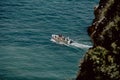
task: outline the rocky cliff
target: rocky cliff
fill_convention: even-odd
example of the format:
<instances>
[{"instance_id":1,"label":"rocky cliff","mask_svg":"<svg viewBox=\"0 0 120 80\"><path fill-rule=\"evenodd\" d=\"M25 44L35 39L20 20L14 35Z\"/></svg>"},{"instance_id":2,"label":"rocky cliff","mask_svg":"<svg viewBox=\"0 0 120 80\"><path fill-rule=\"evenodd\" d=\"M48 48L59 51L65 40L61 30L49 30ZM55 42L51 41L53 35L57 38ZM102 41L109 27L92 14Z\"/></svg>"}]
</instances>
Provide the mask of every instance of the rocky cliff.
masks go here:
<instances>
[{"instance_id":1,"label":"rocky cliff","mask_svg":"<svg viewBox=\"0 0 120 80\"><path fill-rule=\"evenodd\" d=\"M77 80L120 80L120 1L118 0L100 0L99 5L94 8L95 19L94 19L92 24L88 29L88 33L90 36L93 42L93 47L89 49L85 55L83 62L80 65L80 70L76 79Z\"/></svg>"}]
</instances>

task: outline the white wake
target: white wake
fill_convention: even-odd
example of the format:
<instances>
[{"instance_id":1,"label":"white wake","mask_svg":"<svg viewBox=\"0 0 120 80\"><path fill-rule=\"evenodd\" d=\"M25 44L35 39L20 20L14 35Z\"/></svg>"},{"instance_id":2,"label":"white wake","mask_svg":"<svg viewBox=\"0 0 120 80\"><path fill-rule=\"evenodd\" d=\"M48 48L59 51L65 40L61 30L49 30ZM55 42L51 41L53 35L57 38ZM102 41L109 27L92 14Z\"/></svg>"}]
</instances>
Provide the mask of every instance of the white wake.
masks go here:
<instances>
[{"instance_id":1,"label":"white wake","mask_svg":"<svg viewBox=\"0 0 120 80\"><path fill-rule=\"evenodd\" d=\"M52 37L50 40L55 43L63 45L76 47L79 48L89 48L93 46L87 45L73 41L71 44L67 44L63 42L59 42L55 41Z\"/></svg>"},{"instance_id":2,"label":"white wake","mask_svg":"<svg viewBox=\"0 0 120 80\"><path fill-rule=\"evenodd\" d=\"M77 43L78 42L74 42L69 45L74 46L80 48L88 48L93 47L88 45Z\"/></svg>"}]
</instances>

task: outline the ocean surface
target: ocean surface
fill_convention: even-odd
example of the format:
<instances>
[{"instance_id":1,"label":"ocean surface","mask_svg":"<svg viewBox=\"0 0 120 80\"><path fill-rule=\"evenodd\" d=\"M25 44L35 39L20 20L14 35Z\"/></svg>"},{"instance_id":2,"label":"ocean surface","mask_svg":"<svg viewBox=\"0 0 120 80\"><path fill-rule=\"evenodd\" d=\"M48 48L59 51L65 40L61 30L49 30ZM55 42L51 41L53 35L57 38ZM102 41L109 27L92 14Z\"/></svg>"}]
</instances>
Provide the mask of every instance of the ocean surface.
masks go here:
<instances>
[{"instance_id":1,"label":"ocean surface","mask_svg":"<svg viewBox=\"0 0 120 80\"><path fill-rule=\"evenodd\" d=\"M0 0L0 80L72 80L76 78L79 67L78 67L81 59L83 59L84 55L88 48L88 46L92 46L91 40L87 33L87 29L89 25L91 25L92 21L94 18L93 9L94 11L94 6L98 4L98 0ZM69 37L75 41L77 43L73 46L68 46L57 44L51 41L50 40L52 34L62 34Z\"/></svg>"}]
</instances>

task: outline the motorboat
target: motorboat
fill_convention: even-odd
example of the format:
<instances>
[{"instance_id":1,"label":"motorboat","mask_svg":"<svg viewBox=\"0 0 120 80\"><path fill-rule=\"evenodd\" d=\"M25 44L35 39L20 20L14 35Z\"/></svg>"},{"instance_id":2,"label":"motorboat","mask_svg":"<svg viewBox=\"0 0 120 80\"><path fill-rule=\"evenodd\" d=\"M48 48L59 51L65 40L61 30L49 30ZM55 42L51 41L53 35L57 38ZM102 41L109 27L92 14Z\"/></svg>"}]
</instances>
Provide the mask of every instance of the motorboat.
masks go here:
<instances>
[{"instance_id":1,"label":"motorboat","mask_svg":"<svg viewBox=\"0 0 120 80\"><path fill-rule=\"evenodd\" d=\"M64 37L64 36L60 34L56 35L57 34L52 34L51 39L51 41L55 42L60 44L69 45L74 42L72 41L74 40L69 39L69 37Z\"/></svg>"}]
</instances>

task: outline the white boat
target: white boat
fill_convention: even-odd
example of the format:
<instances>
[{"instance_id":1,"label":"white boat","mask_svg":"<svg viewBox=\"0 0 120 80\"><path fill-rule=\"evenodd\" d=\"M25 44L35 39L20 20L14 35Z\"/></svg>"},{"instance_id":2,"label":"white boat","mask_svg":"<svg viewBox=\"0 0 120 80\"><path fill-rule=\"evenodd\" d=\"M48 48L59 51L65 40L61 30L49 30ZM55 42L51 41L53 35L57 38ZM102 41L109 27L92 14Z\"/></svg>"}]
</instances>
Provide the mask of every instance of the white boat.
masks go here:
<instances>
[{"instance_id":1,"label":"white boat","mask_svg":"<svg viewBox=\"0 0 120 80\"><path fill-rule=\"evenodd\" d=\"M60 44L69 45L72 43L74 42L70 39L68 38L70 37L63 37L65 36L58 34L60 35L52 34L51 39L51 41L55 42Z\"/></svg>"}]
</instances>

